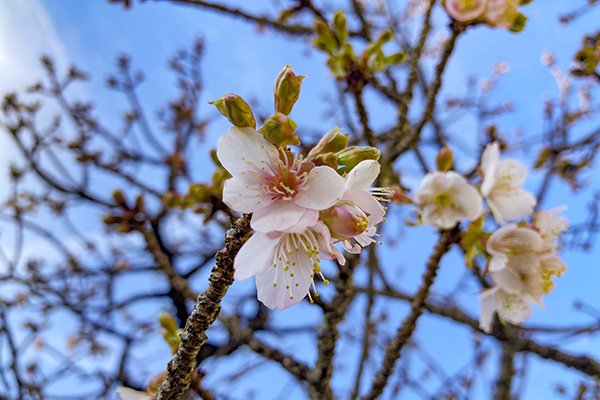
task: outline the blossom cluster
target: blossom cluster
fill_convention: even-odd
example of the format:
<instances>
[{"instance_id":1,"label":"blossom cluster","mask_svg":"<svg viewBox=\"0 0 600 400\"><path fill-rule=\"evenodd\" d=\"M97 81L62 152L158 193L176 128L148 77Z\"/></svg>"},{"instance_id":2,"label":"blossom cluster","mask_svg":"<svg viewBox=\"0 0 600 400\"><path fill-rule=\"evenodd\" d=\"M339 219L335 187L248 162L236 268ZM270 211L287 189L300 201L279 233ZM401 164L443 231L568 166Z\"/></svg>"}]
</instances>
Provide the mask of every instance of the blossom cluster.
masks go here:
<instances>
[{"instance_id":1,"label":"blossom cluster","mask_svg":"<svg viewBox=\"0 0 600 400\"><path fill-rule=\"evenodd\" d=\"M444 5L448 14L455 20L465 23L484 23L490 26L519 31L523 29L526 19L524 15L519 12L518 7L530 2L530 0L445 0Z\"/></svg>"},{"instance_id":2,"label":"blossom cluster","mask_svg":"<svg viewBox=\"0 0 600 400\"><path fill-rule=\"evenodd\" d=\"M419 208L419 218L422 223L448 230L464 219L474 221L472 225L481 229L470 232L481 243L485 243L481 252L489 258L488 270L493 286L481 293L480 327L486 331L491 331L494 312L503 321L518 324L530 318L532 302L542 305L541 297L553 289L552 276L560 277L566 268L557 254L558 238L568 227L567 219L560 215L562 208L534 213L536 198L522 187L525 180L526 168L515 159L501 159L498 143L491 143L484 149L479 169L482 180L479 188L472 186L464 177L453 171L437 171L426 174L414 196L414 202ZM485 199L490 213L500 228L490 235L483 231L483 220L485 212L482 199ZM467 253L473 249L464 249Z\"/></svg>"},{"instance_id":3,"label":"blossom cluster","mask_svg":"<svg viewBox=\"0 0 600 400\"><path fill-rule=\"evenodd\" d=\"M390 195L386 189L369 188L380 173L380 164L374 159L361 160L342 177L340 170L328 165L319 165L318 151L312 151L306 159L285 147L276 147L255 129L232 127L218 142L217 155L224 168L233 176L224 183L223 202L240 213L252 213L251 226L255 232L240 250L234 261L235 279L240 280L255 276L258 299L270 309L285 309L299 302L308 295L312 302L311 289L317 294L314 278L319 277L327 284L320 267L321 259L336 259L342 266L345 262L344 254L333 245L339 241L348 253L359 253L363 247L376 242L376 226L384 220L385 208L379 203ZM320 148L340 137L339 131L333 131L320 142ZM345 150L341 149L336 154L343 155ZM361 155L357 148L354 155Z\"/></svg>"}]
</instances>

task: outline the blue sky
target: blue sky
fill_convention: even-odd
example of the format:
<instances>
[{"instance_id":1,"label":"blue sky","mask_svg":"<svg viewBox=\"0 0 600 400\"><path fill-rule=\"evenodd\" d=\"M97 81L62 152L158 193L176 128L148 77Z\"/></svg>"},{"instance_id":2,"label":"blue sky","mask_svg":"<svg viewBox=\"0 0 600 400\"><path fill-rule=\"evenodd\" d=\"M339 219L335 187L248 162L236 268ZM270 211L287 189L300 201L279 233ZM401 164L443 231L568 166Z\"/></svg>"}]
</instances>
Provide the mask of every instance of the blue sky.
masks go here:
<instances>
[{"instance_id":1,"label":"blue sky","mask_svg":"<svg viewBox=\"0 0 600 400\"><path fill-rule=\"evenodd\" d=\"M292 115L304 132L325 132L340 123L340 119L326 117L330 106L323 96L332 93L333 85L321 55L297 40L291 41L268 30L260 32L254 26L190 8L150 2L128 11L100 0L14 0L0 3L0 88L3 92L19 88L39 77L41 70L35 60L40 52L50 53L63 65L72 62L93 74L94 80L72 96L102 95L94 97L101 116L109 118L122 110L123 104L105 89L104 79L113 68L115 56L123 52L131 54L135 65L145 70L147 81L140 92L149 111L157 110L174 91L172 78L167 73L167 61L176 49L188 46L201 35L206 40L206 56L203 71L205 79L204 101L208 101L228 92L234 92L256 102L260 111L269 112L273 79L285 64L291 64L299 74L306 75L301 98ZM519 128L534 136L542 131L542 100L558 93L554 80L539 60L544 51L553 50L562 69L566 70L583 33L593 32L600 16L598 10L567 26L558 26L557 15L585 1L537 1L524 10L531 20L527 28L521 35L485 28L472 29L462 38L447 70L442 98L465 94L467 77L474 74L480 78L489 74L496 61L507 61L511 71L503 78L493 98L497 102L514 101L517 109L498 125L511 138ZM545 309L536 308L532 321L549 323L587 321L586 317L573 311L573 302L578 299L598 304L597 284L600 275L595 262L599 255L596 250L590 254L565 254L570 269L558 283L556 291L547 297ZM386 234L391 236L400 231L402 236L396 245L386 244L379 249L401 288L413 291L435 235L430 228L403 228L397 223L407 216L405 210L393 210ZM466 330L446 323L438 318L426 316L419 325L420 344L450 370L457 369L469 360L471 334ZM541 363L532 358L525 399L546 399L552 397L552 381L571 382L576 376L548 363ZM586 201L595 188L592 184L577 197L571 196L559 185L554 185L547 207L565 203L569 205L568 216L575 221L582 220ZM461 260L454 254L445 261L435 293L446 293L463 274ZM309 362L316 357L308 336L300 335L292 341L277 344L287 351ZM294 310L283 312L276 316L278 322L286 326L300 316L302 321L316 320L319 316L315 309L303 304ZM449 129L462 137L469 149L475 150L474 122L467 118ZM390 327L398 326L407 307L401 303L379 303L378 310L390 309ZM211 378L215 386L237 362L241 365L257 358L239 357L220 364ZM141 356L139 364L152 373L159 371L169 357L165 351L151 358ZM563 345L570 349L599 355L599 340L583 339ZM383 127L395 117L386 107L373 107L372 116L375 126ZM337 364L356 359L356 344L349 341L339 346ZM472 292L460 295L461 303L475 315L478 309L477 290L472 284ZM217 118L208 131L208 144L214 143L227 126L226 121ZM268 382L274 376L285 380L285 375L274 368L260 368L251 376ZM361 323L363 302L359 301L352 307L357 316L343 324L342 329L349 332ZM343 388L354 372L341 369L334 379L335 388ZM253 290L251 282L236 285L230 295L234 297ZM417 184L420 177L407 161L408 183ZM443 35L444 16L440 11L435 18L440 23L437 35ZM261 388L273 397L282 389L265 385ZM302 399L302 391L294 390L287 398ZM479 388L478 398L487 399L486 388ZM210 106L204 105L206 115L217 115ZM531 189L540 178L533 174L529 182ZM209 177L211 170L197 173L198 178ZM534 154L517 154L530 162ZM373 97L370 105L376 106L380 101ZM202 287L203 276L198 278L197 287ZM0 160L0 168L4 169L6 160ZM234 393L244 391L243 383ZM10 146L1 138L0 145ZM491 370L483 372L489 378Z\"/></svg>"}]
</instances>

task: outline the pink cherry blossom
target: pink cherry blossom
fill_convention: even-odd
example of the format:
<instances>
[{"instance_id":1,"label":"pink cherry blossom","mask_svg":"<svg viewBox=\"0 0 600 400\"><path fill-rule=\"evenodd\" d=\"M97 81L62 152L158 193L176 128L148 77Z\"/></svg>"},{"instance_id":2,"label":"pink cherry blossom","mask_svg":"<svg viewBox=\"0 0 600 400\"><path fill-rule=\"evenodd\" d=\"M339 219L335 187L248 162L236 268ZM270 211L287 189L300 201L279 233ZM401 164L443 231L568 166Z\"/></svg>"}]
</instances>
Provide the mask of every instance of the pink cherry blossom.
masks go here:
<instances>
[{"instance_id":1,"label":"pink cherry blossom","mask_svg":"<svg viewBox=\"0 0 600 400\"><path fill-rule=\"evenodd\" d=\"M520 0L489 0L485 12L485 19L491 26L505 28L507 29L512 27L515 20L518 14L518 5L520 4Z\"/></svg>"},{"instance_id":2,"label":"pink cherry blossom","mask_svg":"<svg viewBox=\"0 0 600 400\"><path fill-rule=\"evenodd\" d=\"M293 153L278 149L252 128L240 128L232 127L219 141L217 147L217 155L224 168L233 176L225 182L223 193L223 201L234 210L244 213L253 213L251 224L253 229L260 232L283 231L301 232L318 220L318 212L333 205L341 198L344 187L344 179L332 168L325 166L317 166L300 158L296 158Z\"/></svg>"},{"instance_id":3,"label":"pink cherry blossom","mask_svg":"<svg viewBox=\"0 0 600 400\"><path fill-rule=\"evenodd\" d=\"M485 11L488 0L445 0L445 7L449 15L454 19L458 21L465 22L474 20L480 17Z\"/></svg>"},{"instance_id":4,"label":"pink cherry blossom","mask_svg":"<svg viewBox=\"0 0 600 400\"><path fill-rule=\"evenodd\" d=\"M364 160L359 163L347 174L345 184L343 196L338 206L346 210L351 210L352 216L361 228L352 234L348 232L339 232L334 224L328 225L332 231L332 235L341 241L344 249L350 253L358 254L362 248L377 242L375 238L377 234L376 225L383 221L386 209L381 205L379 201L387 201L392 193L388 188L371 187L380 172L380 164L374 160Z\"/></svg>"},{"instance_id":5,"label":"pink cherry blossom","mask_svg":"<svg viewBox=\"0 0 600 400\"><path fill-rule=\"evenodd\" d=\"M315 274L321 277L327 285L328 281L323 277L319 263L324 259L337 259L338 263L344 264L345 260L341 252L331 245L331 237L328 229L321 221L301 232L272 232L268 233L256 232L242 247L236 257L234 263L235 272L233 277L237 280L241 280L256 276L257 298L266 306L271 309L284 309L296 304L308 295L312 299L310 293L311 285L316 294L316 289L314 281Z\"/></svg>"}]
</instances>

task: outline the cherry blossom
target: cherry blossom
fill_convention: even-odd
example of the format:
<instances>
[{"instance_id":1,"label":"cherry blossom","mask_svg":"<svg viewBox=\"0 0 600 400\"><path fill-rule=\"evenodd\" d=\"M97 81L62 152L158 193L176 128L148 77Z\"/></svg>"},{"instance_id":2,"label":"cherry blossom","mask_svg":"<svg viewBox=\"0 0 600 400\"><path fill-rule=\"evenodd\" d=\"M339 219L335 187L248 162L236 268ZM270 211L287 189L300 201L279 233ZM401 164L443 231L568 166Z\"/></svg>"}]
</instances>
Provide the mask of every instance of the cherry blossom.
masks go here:
<instances>
[{"instance_id":1,"label":"cherry blossom","mask_svg":"<svg viewBox=\"0 0 600 400\"><path fill-rule=\"evenodd\" d=\"M506 220L512 220L530 215L535 207L536 201L535 197L521 187L525 179L526 172L524 165L513 159L499 160L500 154L499 147L497 143L487 145L482 155L481 166L481 170L483 177L483 181L481 187L481 193L487 200L490 209L496 221L501 225Z\"/></svg>"},{"instance_id":2,"label":"cherry blossom","mask_svg":"<svg viewBox=\"0 0 600 400\"><path fill-rule=\"evenodd\" d=\"M485 12L487 4L489 0L445 0L445 8L450 16L457 21L466 22L474 20L478 18Z\"/></svg>"},{"instance_id":3,"label":"cherry blossom","mask_svg":"<svg viewBox=\"0 0 600 400\"><path fill-rule=\"evenodd\" d=\"M518 7L520 3L520 0L489 0L485 12L485 16L486 20L491 26L504 28L508 29L512 27L518 14Z\"/></svg>"},{"instance_id":4,"label":"cherry blossom","mask_svg":"<svg viewBox=\"0 0 600 400\"><path fill-rule=\"evenodd\" d=\"M482 201L481 197L475 188L468 184L464 178L455 172L451 171L445 172L429 172L424 178L418 190L415 195L415 202L420 208L420 215L423 223L445 229L450 229L463 219L474 220L478 218L482 212Z\"/></svg>"},{"instance_id":5,"label":"cherry blossom","mask_svg":"<svg viewBox=\"0 0 600 400\"><path fill-rule=\"evenodd\" d=\"M548 211L542 210L535 215L533 223L536 228L540 233L545 245L546 249L551 250L556 247L556 240L562 233L568 229L569 224L567 218L559 214L567 208L564 206L560 206Z\"/></svg>"},{"instance_id":6,"label":"cherry blossom","mask_svg":"<svg viewBox=\"0 0 600 400\"><path fill-rule=\"evenodd\" d=\"M480 298L481 302L481 306L479 326L485 332L490 333L493 325L493 317L496 312L500 319L515 324L519 324L527 320L531 314L531 309L529 300L517 293L511 293L498 287L494 287L481 293Z\"/></svg>"},{"instance_id":7,"label":"cherry blossom","mask_svg":"<svg viewBox=\"0 0 600 400\"><path fill-rule=\"evenodd\" d=\"M557 255L554 243L557 236L565 229L566 220L558 215L558 211L540 212L533 220L539 220L542 229L532 226L521 226L514 224L505 225L491 235L487 242L487 250L491 257L488 266L494 287L481 295L482 305L480 324L483 330L490 331L493 312L497 311L501 320L513 323L520 323L526 320L530 314L530 303L534 302L543 307L542 296L549 293L554 287L552 276L560 277L567 268Z\"/></svg>"},{"instance_id":8,"label":"cherry blossom","mask_svg":"<svg viewBox=\"0 0 600 400\"><path fill-rule=\"evenodd\" d=\"M380 166L378 162L373 160L364 160L355 166L347 175L342 199L332 207L321 212L321 218L329 228L333 237L341 242L346 251L356 254L360 252L362 248L377 242L374 237L377 235L375 226L384 220L385 210L379 201L387 201L392 193L388 188L370 188L380 172Z\"/></svg>"},{"instance_id":9,"label":"cherry blossom","mask_svg":"<svg viewBox=\"0 0 600 400\"><path fill-rule=\"evenodd\" d=\"M233 176L225 182L223 193L223 201L234 210L244 213L253 213L251 224L252 228L259 232L286 231L300 232L315 223L318 218L318 211L328 208L334 204L341 198L344 187L344 179L332 168L325 166L317 166L298 157L289 151L278 149L252 128L242 128L232 127L219 141L217 147L217 155L224 168Z\"/></svg>"},{"instance_id":10,"label":"cherry blossom","mask_svg":"<svg viewBox=\"0 0 600 400\"><path fill-rule=\"evenodd\" d=\"M326 225L319 221L312 226L301 232L271 232L267 233L255 232L252 236L242 247L236 257L234 263L235 272L233 277L237 280L242 280L255 276L258 300L270 309L284 309L296 304L308 295L312 299L310 292L311 285L316 294L317 293L314 281L315 274L323 279L324 283L328 284L322 273L319 262L324 259L336 259L342 266L346 262L340 251L331 245L331 237Z\"/></svg>"}]
</instances>

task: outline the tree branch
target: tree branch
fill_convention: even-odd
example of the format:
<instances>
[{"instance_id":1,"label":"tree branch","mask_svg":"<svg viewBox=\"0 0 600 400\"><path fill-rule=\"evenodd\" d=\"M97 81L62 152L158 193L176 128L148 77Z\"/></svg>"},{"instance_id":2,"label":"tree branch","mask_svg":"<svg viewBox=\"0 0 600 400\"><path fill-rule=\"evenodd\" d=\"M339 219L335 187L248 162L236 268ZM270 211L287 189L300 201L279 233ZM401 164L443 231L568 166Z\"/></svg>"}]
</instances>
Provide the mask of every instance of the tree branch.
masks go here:
<instances>
[{"instance_id":1,"label":"tree branch","mask_svg":"<svg viewBox=\"0 0 600 400\"><path fill-rule=\"evenodd\" d=\"M209 278L209 288L199 295L194 309L186 322L184 330L180 337L181 341L178 350L167 366L167 377L160 387L157 400L178 400L189 386L194 371L196 367L196 358L201 348L206 341L206 330L216 319L220 311L220 303L230 285L233 281L233 265L234 259L242 245L247 239L250 232L249 217L245 215L233 223L233 227L228 230L225 239L225 247L216 254L216 265L213 269Z\"/></svg>"}]
</instances>

